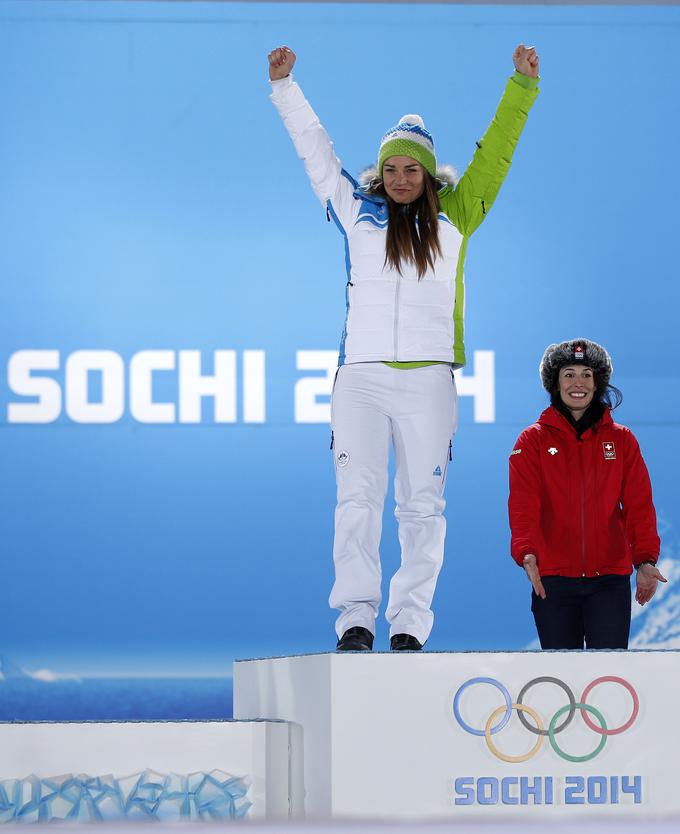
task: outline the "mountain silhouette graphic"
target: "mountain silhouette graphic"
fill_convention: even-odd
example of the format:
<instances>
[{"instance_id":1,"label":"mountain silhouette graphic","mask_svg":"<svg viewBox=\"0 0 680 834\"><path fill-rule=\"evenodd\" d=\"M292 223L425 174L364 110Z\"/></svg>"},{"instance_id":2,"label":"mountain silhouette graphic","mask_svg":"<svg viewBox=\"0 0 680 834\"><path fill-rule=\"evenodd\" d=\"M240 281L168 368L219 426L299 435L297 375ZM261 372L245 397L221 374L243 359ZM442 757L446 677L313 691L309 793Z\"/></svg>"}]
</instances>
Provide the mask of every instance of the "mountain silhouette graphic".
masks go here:
<instances>
[{"instance_id":1,"label":"mountain silhouette graphic","mask_svg":"<svg viewBox=\"0 0 680 834\"><path fill-rule=\"evenodd\" d=\"M13 661L9 658L3 655L0 655L0 680L13 679L30 679L30 675L26 673Z\"/></svg>"},{"instance_id":2,"label":"mountain silhouette graphic","mask_svg":"<svg viewBox=\"0 0 680 834\"><path fill-rule=\"evenodd\" d=\"M680 553L673 553L667 548L663 548L658 564L659 569L667 580L666 584L659 583L656 594L648 604L642 607L633 603L630 643L630 648L643 649L680 649Z\"/></svg>"}]
</instances>

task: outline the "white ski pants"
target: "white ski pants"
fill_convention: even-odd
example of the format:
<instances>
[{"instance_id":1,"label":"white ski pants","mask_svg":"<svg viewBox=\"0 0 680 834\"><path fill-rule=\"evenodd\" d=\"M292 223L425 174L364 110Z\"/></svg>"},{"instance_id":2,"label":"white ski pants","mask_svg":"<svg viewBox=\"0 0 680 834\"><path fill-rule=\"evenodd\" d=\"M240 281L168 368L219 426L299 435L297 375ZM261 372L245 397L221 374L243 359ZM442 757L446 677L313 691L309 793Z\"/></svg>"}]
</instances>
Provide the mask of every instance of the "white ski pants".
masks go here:
<instances>
[{"instance_id":1,"label":"white ski pants","mask_svg":"<svg viewBox=\"0 0 680 834\"><path fill-rule=\"evenodd\" d=\"M452 440L457 424L457 394L451 366L441 364L406 370L392 368L380 362L344 365L339 368L332 396L332 428L337 487L334 548L335 581L328 603L340 612L335 628L339 638L348 627L361 626L375 634L375 621L381 602L381 570L379 549L384 501L387 489L390 442L394 447L396 472L395 483L396 512L401 550L401 565L391 580L386 617L390 625L390 635L407 632L424 645L434 623L431 603L443 559L446 522L444 518L444 487Z\"/></svg>"}]
</instances>

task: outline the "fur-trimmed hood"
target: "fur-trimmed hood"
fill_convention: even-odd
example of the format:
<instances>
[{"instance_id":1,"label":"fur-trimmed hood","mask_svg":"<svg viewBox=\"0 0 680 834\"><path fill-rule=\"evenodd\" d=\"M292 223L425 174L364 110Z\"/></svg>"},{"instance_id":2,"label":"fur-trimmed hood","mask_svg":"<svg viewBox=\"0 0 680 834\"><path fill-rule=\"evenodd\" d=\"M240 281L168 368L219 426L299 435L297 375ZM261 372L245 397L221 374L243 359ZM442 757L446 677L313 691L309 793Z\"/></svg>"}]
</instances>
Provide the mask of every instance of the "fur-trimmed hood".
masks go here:
<instances>
[{"instance_id":1,"label":"fur-trimmed hood","mask_svg":"<svg viewBox=\"0 0 680 834\"><path fill-rule=\"evenodd\" d=\"M452 165L442 165L437 167L436 172L436 179L440 182L442 187L448 185L455 186L460 178L457 171ZM359 175L358 180L361 187L364 188L369 185L372 181L378 179L378 170L376 165L371 165L362 171Z\"/></svg>"}]
</instances>

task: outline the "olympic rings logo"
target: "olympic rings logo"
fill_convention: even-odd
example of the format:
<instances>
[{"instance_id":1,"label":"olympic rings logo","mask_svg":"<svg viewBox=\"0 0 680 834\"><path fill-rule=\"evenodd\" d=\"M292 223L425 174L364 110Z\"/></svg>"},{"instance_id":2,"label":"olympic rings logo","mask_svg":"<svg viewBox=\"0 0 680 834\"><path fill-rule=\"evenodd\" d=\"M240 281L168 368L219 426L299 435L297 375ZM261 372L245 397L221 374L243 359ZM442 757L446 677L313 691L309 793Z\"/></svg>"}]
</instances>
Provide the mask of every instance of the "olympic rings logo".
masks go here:
<instances>
[{"instance_id":1,"label":"olympic rings logo","mask_svg":"<svg viewBox=\"0 0 680 834\"><path fill-rule=\"evenodd\" d=\"M556 677L543 676L532 679L524 685L514 703L505 685L498 680L487 677L475 677L468 680L459 687L453 701L454 716L463 730L473 735L484 736L487 745L492 754L502 761L513 763L525 762L537 754L542 745L544 738L548 737L551 746L557 755L570 762L586 762L596 757L603 749L608 737L620 734L629 729L636 720L639 710L639 698L636 691L628 681L616 676L603 676L597 678L587 685L578 702L568 685ZM596 685L607 682L619 684L627 690L632 699L632 711L627 721L616 728L609 728L604 717L600 711L585 701ZM473 727L466 723L459 712L462 693L476 684L488 684L500 690L506 705L501 705L490 714L483 729ZM588 727L601 737L594 750L582 756L571 755L560 748L555 737L572 722L577 710ZM526 754L511 756L499 750L491 737L500 732L509 722L513 709L517 712L520 722L531 733L538 737L534 745ZM568 704L557 710L548 723L547 729L540 715L523 701L528 691L539 683L548 683L556 685L562 689L568 698ZM525 713L533 719L533 725L526 717ZM595 717L598 723L594 722L588 713ZM558 723L565 714L565 718Z\"/></svg>"}]
</instances>

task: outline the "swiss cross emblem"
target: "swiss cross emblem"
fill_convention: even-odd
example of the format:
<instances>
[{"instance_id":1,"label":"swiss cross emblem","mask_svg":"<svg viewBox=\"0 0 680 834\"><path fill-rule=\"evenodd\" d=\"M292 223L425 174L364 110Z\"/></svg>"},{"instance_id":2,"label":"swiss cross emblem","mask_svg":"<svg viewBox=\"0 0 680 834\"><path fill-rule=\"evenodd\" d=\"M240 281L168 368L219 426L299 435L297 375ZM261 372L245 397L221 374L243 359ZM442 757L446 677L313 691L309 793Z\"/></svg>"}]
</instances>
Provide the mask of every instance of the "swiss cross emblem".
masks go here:
<instances>
[{"instance_id":1,"label":"swiss cross emblem","mask_svg":"<svg viewBox=\"0 0 680 834\"><path fill-rule=\"evenodd\" d=\"M616 452L614 443L611 441L606 441L602 444L603 446L604 458L608 460L616 459Z\"/></svg>"},{"instance_id":2,"label":"swiss cross emblem","mask_svg":"<svg viewBox=\"0 0 680 834\"><path fill-rule=\"evenodd\" d=\"M580 359L580 360L584 359L585 351L583 345L578 345L574 347L574 359Z\"/></svg>"}]
</instances>

